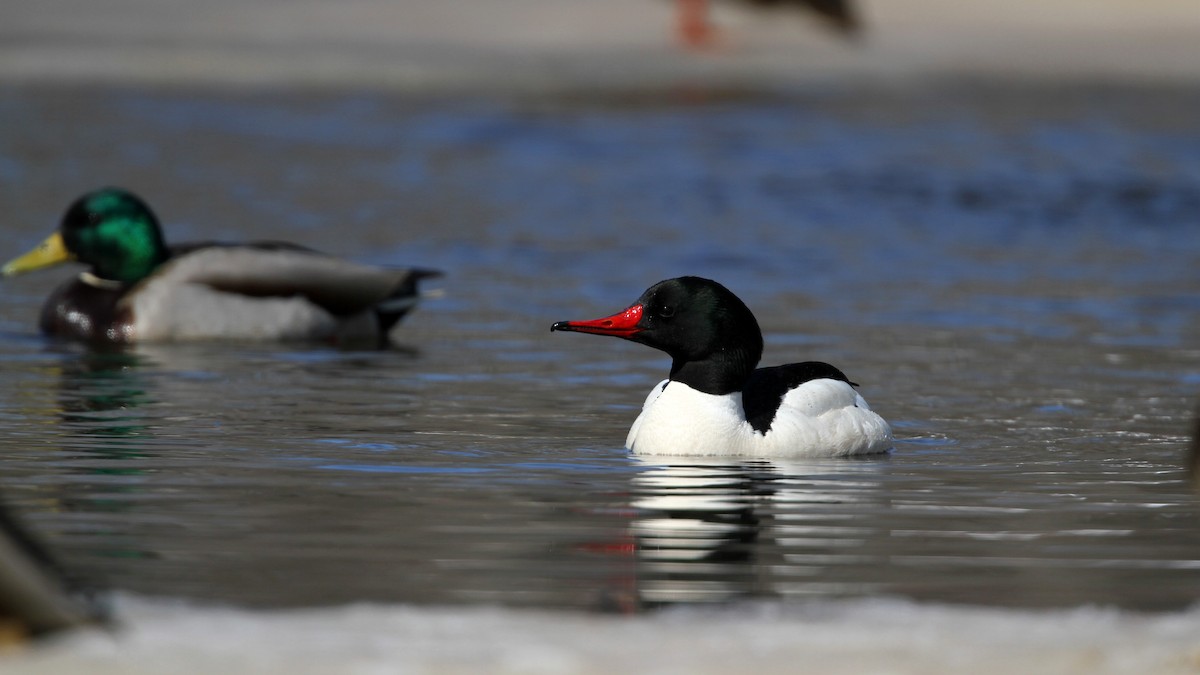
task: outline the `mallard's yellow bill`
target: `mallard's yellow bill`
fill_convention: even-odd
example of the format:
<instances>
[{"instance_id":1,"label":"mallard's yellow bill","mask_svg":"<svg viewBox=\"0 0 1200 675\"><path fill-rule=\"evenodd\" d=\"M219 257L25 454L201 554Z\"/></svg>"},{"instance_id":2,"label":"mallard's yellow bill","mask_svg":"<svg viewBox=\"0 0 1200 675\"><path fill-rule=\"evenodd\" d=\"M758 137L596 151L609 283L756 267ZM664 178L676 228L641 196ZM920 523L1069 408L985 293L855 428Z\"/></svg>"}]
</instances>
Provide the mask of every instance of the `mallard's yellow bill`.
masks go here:
<instances>
[{"instance_id":1,"label":"mallard's yellow bill","mask_svg":"<svg viewBox=\"0 0 1200 675\"><path fill-rule=\"evenodd\" d=\"M56 232L50 236L35 248L27 253L6 263L0 270L0 275L7 277L26 272L32 271L75 259L74 255L67 250L60 233Z\"/></svg>"}]
</instances>

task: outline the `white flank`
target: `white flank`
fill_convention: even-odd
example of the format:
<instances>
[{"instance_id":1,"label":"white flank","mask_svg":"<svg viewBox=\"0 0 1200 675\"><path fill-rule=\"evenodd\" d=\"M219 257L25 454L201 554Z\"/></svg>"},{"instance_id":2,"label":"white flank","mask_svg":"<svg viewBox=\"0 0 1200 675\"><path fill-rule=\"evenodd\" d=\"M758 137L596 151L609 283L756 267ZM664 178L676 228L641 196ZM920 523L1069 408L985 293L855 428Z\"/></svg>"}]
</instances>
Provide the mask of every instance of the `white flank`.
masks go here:
<instances>
[{"instance_id":1,"label":"white flank","mask_svg":"<svg viewBox=\"0 0 1200 675\"><path fill-rule=\"evenodd\" d=\"M647 455L746 456L808 458L846 456L887 452L892 446L891 430L886 421L870 410L864 399L847 383L827 378L805 382L786 394L766 435L755 431L745 417L741 392L721 396L701 393L679 382L663 381L652 390L626 440L626 446L635 453Z\"/></svg>"},{"instance_id":2,"label":"white flank","mask_svg":"<svg viewBox=\"0 0 1200 675\"><path fill-rule=\"evenodd\" d=\"M299 296L283 298L275 297L255 298L217 291L207 286L195 283L175 284L148 283L131 297L136 340L143 342L160 342L215 339L235 340L311 340L333 335L339 324L333 316Z\"/></svg>"},{"instance_id":3,"label":"white flank","mask_svg":"<svg viewBox=\"0 0 1200 675\"><path fill-rule=\"evenodd\" d=\"M370 307L386 299L408 272L362 265L325 255L287 249L274 250L234 247L216 247L194 251L168 263L126 297L134 316L134 338L140 342L159 342L214 339L237 340L306 341L328 339L355 339L376 336L379 326ZM307 299L301 293L313 293L335 297L348 306L364 309L358 314L336 317ZM217 290L213 286L233 288L244 286L279 295L249 296ZM416 299L394 299L409 304Z\"/></svg>"}]
</instances>

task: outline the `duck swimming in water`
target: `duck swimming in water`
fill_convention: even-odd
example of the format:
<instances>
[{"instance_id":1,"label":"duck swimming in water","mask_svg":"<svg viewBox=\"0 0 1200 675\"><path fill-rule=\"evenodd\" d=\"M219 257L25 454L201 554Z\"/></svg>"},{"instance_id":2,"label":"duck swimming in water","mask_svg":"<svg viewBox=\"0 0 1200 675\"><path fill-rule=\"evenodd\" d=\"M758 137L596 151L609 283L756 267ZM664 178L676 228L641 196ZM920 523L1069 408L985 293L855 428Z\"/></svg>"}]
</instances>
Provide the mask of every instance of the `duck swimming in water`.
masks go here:
<instances>
[{"instance_id":1,"label":"duck swimming in water","mask_svg":"<svg viewBox=\"0 0 1200 675\"><path fill-rule=\"evenodd\" d=\"M418 281L441 274L432 270L383 268L350 262L290 243L262 242L239 244L198 243L167 246L154 213L138 196L120 188L105 188L84 194L70 205L57 231L36 248L0 267L0 275L6 277L74 260L90 267L56 288L43 306L39 326L45 334L93 343L124 343L205 340L323 341L338 344L386 341L387 332L419 301Z\"/></svg>"},{"instance_id":2,"label":"duck swimming in water","mask_svg":"<svg viewBox=\"0 0 1200 675\"><path fill-rule=\"evenodd\" d=\"M672 358L671 375L653 388L626 439L626 447L636 454L781 457L804 458L849 456L888 452L894 443L889 425L871 409L843 372L826 363L806 362L756 369L764 347L761 332L754 315L738 297L715 281L697 277L681 277L654 284L629 308L609 317L585 321L563 321L552 324L551 331L570 331L619 337L664 351Z\"/></svg>"}]
</instances>

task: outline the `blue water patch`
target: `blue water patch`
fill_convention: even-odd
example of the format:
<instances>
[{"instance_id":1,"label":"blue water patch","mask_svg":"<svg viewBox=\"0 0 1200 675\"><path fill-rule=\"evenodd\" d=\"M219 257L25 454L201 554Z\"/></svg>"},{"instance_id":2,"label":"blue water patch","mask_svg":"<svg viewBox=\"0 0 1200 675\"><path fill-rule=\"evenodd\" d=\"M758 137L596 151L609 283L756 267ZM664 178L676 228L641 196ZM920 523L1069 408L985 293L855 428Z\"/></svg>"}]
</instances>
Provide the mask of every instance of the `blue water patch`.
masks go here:
<instances>
[{"instance_id":1,"label":"blue water patch","mask_svg":"<svg viewBox=\"0 0 1200 675\"><path fill-rule=\"evenodd\" d=\"M793 599L875 592L957 602L1175 607L1198 597L1196 499L1179 466L1196 409L1200 192L1194 93L1145 88L1076 99L1056 87L990 92L813 96L750 98L720 105L605 105L410 99L389 95L16 90L0 109L8 139L0 174L11 178L11 240L25 248L40 241L70 198L100 176L145 192L174 238L286 239L362 260L443 268L445 296L428 302L396 329L412 352L345 353L315 347L155 347L145 359L113 359L59 346L35 333L40 303L66 270L11 281L0 314L0 365L8 383L0 408L10 430L3 482L85 570L113 536L165 554L158 565L101 566L119 588L277 606L362 600L594 606L596 596L653 604L764 597ZM668 371L670 357L630 342L548 333L552 320L594 318L623 309L654 281L685 273L715 276L748 302L766 333L766 363L825 359L852 374L898 435L893 454L860 462L729 462L729 469L659 470L619 447L647 392ZM1144 560L1150 573L1095 573L1096 560ZM130 472L120 514L105 506L114 470Z\"/></svg>"},{"instance_id":2,"label":"blue water patch","mask_svg":"<svg viewBox=\"0 0 1200 675\"><path fill-rule=\"evenodd\" d=\"M478 467L414 466L394 465L342 464L329 464L313 467L322 470L345 471L372 473L407 474L437 474L464 475L488 473L493 473L499 470L494 468Z\"/></svg>"},{"instance_id":3,"label":"blue water patch","mask_svg":"<svg viewBox=\"0 0 1200 675\"><path fill-rule=\"evenodd\" d=\"M601 464L581 462L561 461L563 462L543 461L541 462L521 462L508 464L504 466L520 471L563 471L588 474L597 473L624 473L643 470L634 466L625 461L614 464Z\"/></svg>"},{"instance_id":4,"label":"blue water patch","mask_svg":"<svg viewBox=\"0 0 1200 675\"><path fill-rule=\"evenodd\" d=\"M1035 407L1033 411L1040 413L1060 413L1073 414L1079 412L1078 410L1070 406L1059 404L1050 404Z\"/></svg>"},{"instance_id":5,"label":"blue water patch","mask_svg":"<svg viewBox=\"0 0 1200 675\"><path fill-rule=\"evenodd\" d=\"M351 439L333 438L326 439L314 439L314 443L319 443L332 444L351 449L364 450L374 452L389 452L401 449L406 449L416 447L414 444L401 444L389 443L356 441Z\"/></svg>"}]
</instances>

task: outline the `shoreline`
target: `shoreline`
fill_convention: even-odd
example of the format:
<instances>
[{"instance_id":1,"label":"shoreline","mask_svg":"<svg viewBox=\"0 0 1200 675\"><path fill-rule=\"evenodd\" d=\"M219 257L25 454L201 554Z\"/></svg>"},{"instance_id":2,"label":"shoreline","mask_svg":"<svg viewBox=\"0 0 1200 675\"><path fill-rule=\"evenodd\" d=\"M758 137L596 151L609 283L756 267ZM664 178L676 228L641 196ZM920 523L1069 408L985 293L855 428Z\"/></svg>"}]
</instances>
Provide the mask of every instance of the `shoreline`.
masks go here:
<instances>
[{"instance_id":1,"label":"shoreline","mask_svg":"<svg viewBox=\"0 0 1200 675\"><path fill-rule=\"evenodd\" d=\"M149 0L120 0L100 6L80 0L48 0L14 6L0 29L0 84L58 83L153 86L306 87L368 88L434 92L490 91L541 92L576 89L630 89L682 85L784 90L839 85L894 86L976 78L1025 81L1190 84L1200 82L1200 13L1166 0L1060 0L1050 13L1030 0L967 9L949 0L858 1L867 28L860 40L846 41L801 15L747 11L719 2L713 18L724 38L718 49L701 53L685 51L673 42L671 4L666 0L491 0L486 14L476 5L444 4L423 0L380 0L241 3L217 0L202 7Z\"/></svg>"}]
</instances>

